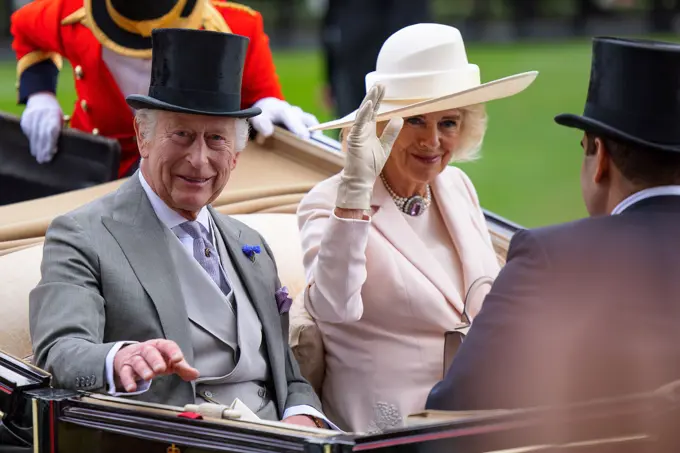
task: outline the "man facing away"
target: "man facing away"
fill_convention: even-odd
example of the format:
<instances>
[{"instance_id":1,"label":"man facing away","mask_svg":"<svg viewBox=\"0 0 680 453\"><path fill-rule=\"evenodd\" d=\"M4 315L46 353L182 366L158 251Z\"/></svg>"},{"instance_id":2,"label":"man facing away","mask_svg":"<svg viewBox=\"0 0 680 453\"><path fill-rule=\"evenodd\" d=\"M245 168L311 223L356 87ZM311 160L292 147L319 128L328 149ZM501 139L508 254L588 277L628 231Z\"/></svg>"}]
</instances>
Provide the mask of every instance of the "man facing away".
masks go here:
<instances>
[{"instance_id":1,"label":"man facing away","mask_svg":"<svg viewBox=\"0 0 680 453\"><path fill-rule=\"evenodd\" d=\"M240 91L248 39L238 35L188 29L154 29L150 95L131 95L126 100L136 110L135 127L142 157L140 170L115 192L54 220L46 234L40 284L30 293L30 325L36 364L52 373L55 386L132 397L142 400L182 406L188 403L212 402L228 405L237 397L261 418L311 426L323 426L320 403L311 386L303 378L287 342L287 310L272 253L262 237L242 223L217 213L209 205L224 188L248 137L247 119L260 113L259 108L241 109Z\"/></svg>"},{"instance_id":2,"label":"man facing away","mask_svg":"<svg viewBox=\"0 0 680 453\"><path fill-rule=\"evenodd\" d=\"M502 269L443 381L435 386L427 401L427 409L460 410L515 408L570 403L653 390L680 377L680 280L677 275L680 268L680 98L680 46L668 43L610 38L594 39L590 86L583 116L565 114L555 117L558 124L583 130L584 159L581 174L581 183L585 204L592 217L561 225L518 232L512 239L506 266Z\"/></svg>"}]
</instances>

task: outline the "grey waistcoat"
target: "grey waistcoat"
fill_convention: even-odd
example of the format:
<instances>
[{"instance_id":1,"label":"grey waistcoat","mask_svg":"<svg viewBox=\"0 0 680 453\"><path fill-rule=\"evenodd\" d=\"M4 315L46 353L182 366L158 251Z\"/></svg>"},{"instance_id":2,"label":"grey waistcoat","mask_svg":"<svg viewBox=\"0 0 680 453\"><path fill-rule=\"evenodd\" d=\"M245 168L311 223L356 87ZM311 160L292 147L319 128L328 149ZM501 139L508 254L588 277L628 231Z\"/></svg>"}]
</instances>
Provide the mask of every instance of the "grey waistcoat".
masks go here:
<instances>
[{"instance_id":1,"label":"grey waistcoat","mask_svg":"<svg viewBox=\"0 0 680 453\"><path fill-rule=\"evenodd\" d=\"M278 420L276 403L271 397L270 382L271 376L264 343L262 326L255 310L232 263L222 238L211 218L211 224L223 270L232 289L227 297L171 231L169 250L178 275L179 284L190 322L190 331L194 357L193 366L201 373L196 383L197 403L208 401L228 405L237 397L262 419Z\"/></svg>"}]
</instances>

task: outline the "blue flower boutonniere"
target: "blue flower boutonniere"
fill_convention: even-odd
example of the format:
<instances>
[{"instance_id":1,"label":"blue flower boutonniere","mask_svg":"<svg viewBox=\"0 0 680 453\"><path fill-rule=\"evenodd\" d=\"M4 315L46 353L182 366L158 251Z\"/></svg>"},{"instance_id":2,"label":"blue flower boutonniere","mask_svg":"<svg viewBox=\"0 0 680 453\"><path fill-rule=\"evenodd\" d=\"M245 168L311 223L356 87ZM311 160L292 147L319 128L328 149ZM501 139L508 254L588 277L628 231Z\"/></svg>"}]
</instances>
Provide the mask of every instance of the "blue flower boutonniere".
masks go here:
<instances>
[{"instance_id":1,"label":"blue flower boutonniere","mask_svg":"<svg viewBox=\"0 0 680 453\"><path fill-rule=\"evenodd\" d=\"M244 245L242 248L243 253L252 261L254 262L255 260L255 255L260 253L261 249L259 245L253 245L255 246L248 245Z\"/></svg>"}]
</instances>

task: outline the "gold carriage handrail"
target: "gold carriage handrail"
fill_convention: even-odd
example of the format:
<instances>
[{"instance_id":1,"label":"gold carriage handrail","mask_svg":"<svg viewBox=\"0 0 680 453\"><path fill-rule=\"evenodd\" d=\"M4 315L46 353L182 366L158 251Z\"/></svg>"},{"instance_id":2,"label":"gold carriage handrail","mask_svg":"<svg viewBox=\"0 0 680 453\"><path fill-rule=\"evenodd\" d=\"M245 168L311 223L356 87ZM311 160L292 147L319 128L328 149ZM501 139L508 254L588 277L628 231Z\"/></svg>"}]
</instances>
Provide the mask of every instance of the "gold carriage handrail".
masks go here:
<instances>
[{"instance_id":1,"label":"gold carriage handrail","mask_svg":"<svg viewBox=\"0 0 680 453\"><path fill-rule=\"evenodd\" d=\"M185 411L187 407L174 406L133 400L94 393L83 393L79 400L89 404L113 407L128 410L139 410L142 415L145 412L163 415L175 416ZM247 424L254 428L259 430L280 432L286 434L302 433L316 437L326 437L339 435L337 431L323 428L311 427L284 423L280 421L260 420L243 420L226 418L220 419L211 417L206 419L215 424L232 425Z\"/></svg>"},{"instance_id":2,"label":"gold carriage handrail","mask_svg":"<svg viewBox=\"0 0 680 453\"><path fill-rule=\"evenodd\" d=\"M2 242L0 242L0 251L4 250L24 247L32 245L39 241L43 240L43 237L29 237L31 238L20 239Z\"/></svg>"},{"instance_id":3,"label":"gold carriage handrail","mask_svg":"<svg viewBox=\"0 0 680 453\"><path fill-rule=\"evenodd\" d=\"M2 249L0 251L0 257L4 256L5 255L23 250L28 249L44 242L44 238L32 238L36 241L34 242L29 244Z\"/></svg>"},{"instance_id":4,"label":"gold carriage handrail","mask_svg":"<svg viewBox=\"0 0 680 453\"><path fill-rule=\"evenodd\" d=\"M5 355L4 360L13 360L19 363L19 362L25 366L29 368L37 374L47 377L50 379L52 378L52 374L49 372L39 367L28 361L24 357L23 359L5 350L0 350L1 355Z\"/></svg>"},{"instance_id":5,"label":"gold carriage handrail","mask_svg":"<svg viewBox=\"0 0 680 453\"><path fill-rule=\"evenodd\" d=\"M258 211L258 213L264 214L271 213L279 213L296 214L299 202L295 202L297 203L285 204L281 205L264 209Z\"/></svg>"},{"instance_id":6,"label":"gold carriage handrail","mask_svg":"<svg viewBox=\"0 0 680 453\"><path fill-rule=\"evenodd\" d=\"M230 215L239 214L261 213L265 210L272 212L282 212L278 210L281 206L286 206L297 205L307 192L301 192L299 193L287 194L269 197L253 199L235 203L229 203L216 207L216 210L221 213Z\"/></svg>"}]
</instances>

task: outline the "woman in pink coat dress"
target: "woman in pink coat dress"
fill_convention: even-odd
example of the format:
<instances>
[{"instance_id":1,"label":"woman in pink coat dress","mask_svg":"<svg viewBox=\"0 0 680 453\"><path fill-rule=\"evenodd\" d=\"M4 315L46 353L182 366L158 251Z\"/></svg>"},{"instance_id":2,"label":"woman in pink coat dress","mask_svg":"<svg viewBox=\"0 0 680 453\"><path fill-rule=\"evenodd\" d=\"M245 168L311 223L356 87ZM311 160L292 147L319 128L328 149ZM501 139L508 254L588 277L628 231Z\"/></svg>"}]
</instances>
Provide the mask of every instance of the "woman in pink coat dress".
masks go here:
<instances>
[{"instance_id":1,"label":"woman in pink coat dress","mask_svg":"<svg viewBox=\"0 0 680 453\"><path fill-rule=\"evenodd\" d=\"M305 306L321 330L326 353L322 397L325 413L343 429L358 432L374 432L401 425L408 415L423 409L428 393L443 376L444 334L461 323L467 291L480 279L494 278L500 269L474 187L464 172L448 163L474 158L481 145L487 124L483 102L513 95L530 85L538 73L529 72L482 84L478 66L469 63L461 36L456 28L437 24L417 24L398 31L385 42L378 57L376 70L365 77L369 92L358 110L344 118L317 126L313 129L341 128L346 159L344 171L318 184L299 204L298 215L308 283L304 296ZM467 298L467 312L474 317L489 287Z\"/></svg>"}]
</instances>

